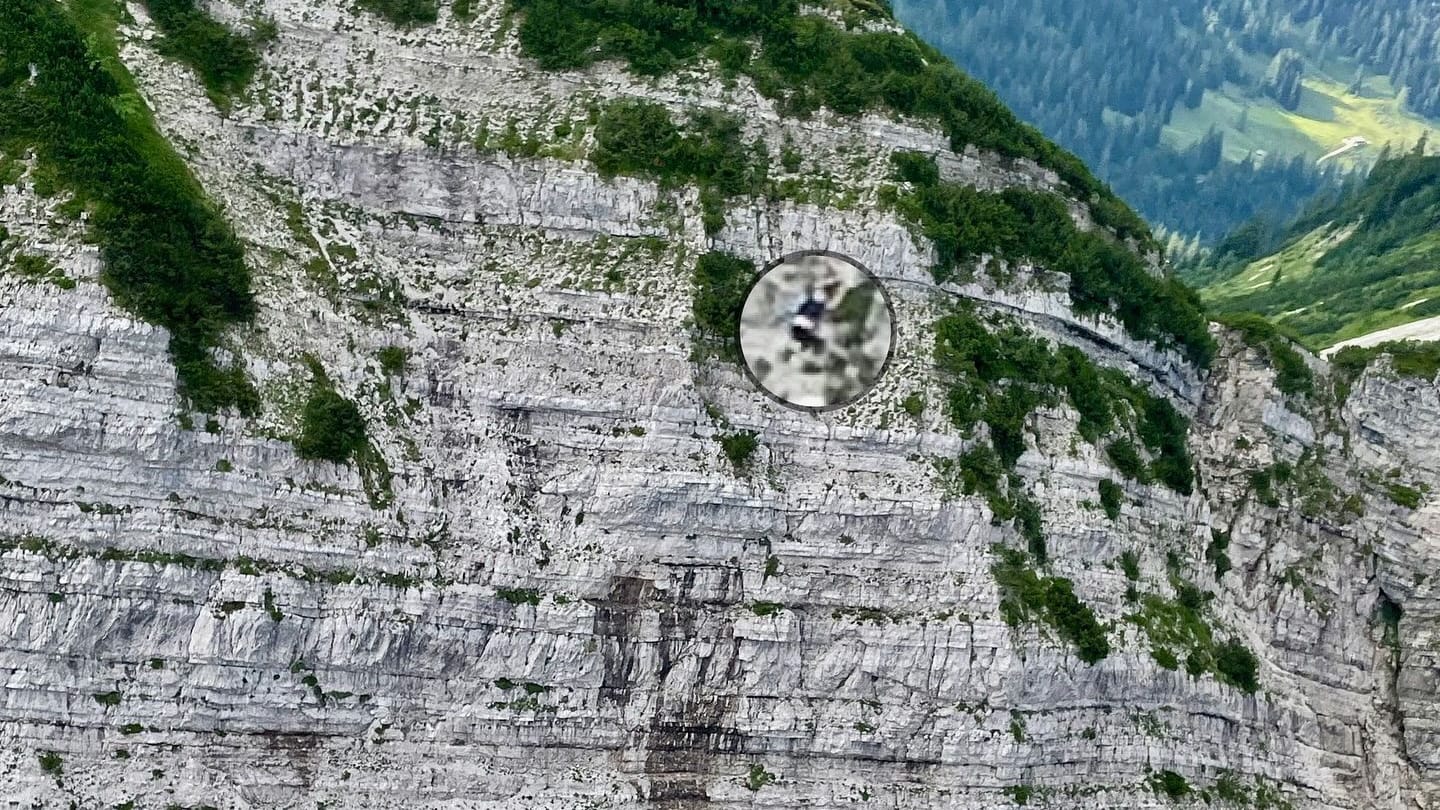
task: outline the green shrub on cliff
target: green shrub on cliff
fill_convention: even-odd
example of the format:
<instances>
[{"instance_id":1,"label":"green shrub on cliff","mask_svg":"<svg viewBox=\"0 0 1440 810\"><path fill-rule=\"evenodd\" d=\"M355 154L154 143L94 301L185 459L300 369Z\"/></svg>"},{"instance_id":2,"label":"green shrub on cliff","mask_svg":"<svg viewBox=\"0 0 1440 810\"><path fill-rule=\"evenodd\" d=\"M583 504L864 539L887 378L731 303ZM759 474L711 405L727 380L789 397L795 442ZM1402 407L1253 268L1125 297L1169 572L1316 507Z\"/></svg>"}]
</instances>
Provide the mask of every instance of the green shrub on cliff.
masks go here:
<instances>
[{"instance_id":1,"label":"green shrub on cliff","mask_svg":"<svg viewBox=\"0 0 1440 810\"><path fill-rule=\"evenodd\" d=\"M39 173L76 197L89 211L90 237L99 247L102 260L101 278L118 304L140 318L167 329L183 395L202 411L234 406L244 412L256 412L259 403L238 362L218 364L213 353L226 327L251 319L255 308L242 246L184 164L156 130L114 53L106 21L91 18L101 13L83 4L72 10L49 0L8 0L0 8L0 151L15 154L33 150ZM73 14L82 15L89 30L108 32L87 37Z\"/></svg>"},{"instance_id":2,"label":"green shrub on cliff","mask_svg":"<svg viewBox=\"0 0 1440 810\"><path fill-rule=\"evenodd\" d=\"M326 460L337 463L347 463L365 448L367 442L364 420L356 405L326 386L315 386L304 406L302 431L294 443L297 452L302 458Z\"/></svg>"},{"instance_id":3,"label":"green shrub on cliff","mask_svg":"<svg viewBox=\"0 0 1440 810\"><path fill-rule=\"evenodd\" d=\"M1177 663L1183 653L1187 674L1197 677L1209 671L1220 681L1250 694L1258 689L1258 658L1236 637L1217 643L1209 618L1209 605L1214 596L1181 578L1172 570L1170 581L1176 595L1172 600L1155 594L1146 594L1141 597L1139 610L1127 616L1127 620L1144 630L1157 661Z\"/></svg>"},{"instance_id":4,"label":"green shrub on cliff","mask_svg":"<svg viewBox=\"0 0 1440 810\"><path fill-rule=\"evenodd\" d=\"M435 23L438 17L437 0L357 0L357 5L361 8L381 16L397 26L406 27ZM468 6L461 7L457 2L456 14L463 17L468 11Z\"/></svg>"},{"instance_id":5,"label":"green shrub on cliff","mask_svg":"<svg viewBox=\"0 0 1440 810\"><path fill-rule=\"evenodd\" d=\"M693 277L694 293L692 308L695 326L698 332L697 347L702 352L731 361L739 362L738 338L741 309L747 292L756 275L756 267L753 262L722 252L711 252L701 256L697 262Z\"/></svg>"},{"instance_id":6,"label":"green shrub on cliff","mask_svg":"<svg viewBox=\"0 0 1440 810\"><path fill-rule=\"evenodd\" d=\"M1006 469L1013 468L1025 448L1025 427L1030 414L1040 407L1059 405L1062 396L1080 415L1078 431L1085 440L1097 444L1119 430L1127 431L1107 444L1109 458L1122 473L1145 484L1154 479L1184 495L1193 489L1193 463L1186 445L1189 422L1165 398L1153 395L1115 370L1097 368L1082 352L1065 346L1057 350L1006 318L981 319L970 306L957 306L935 324L934 362L949 390L949 416L955 425L968 434L978 422L986 423L997 460ZM1148 464L1128 434L1132 430L1154 457ZM1122 414L1133 424L1119 424Z\"/></svg>"},{"instance_id":7,"label":"green shrub on cliff","mask_svg":"<svg viewBox=\"0 0 1440 810\"><path fill-rule=\"evenodd\" d=\"M912 34L861 29L847 30L818 15L803 12L800 0L733 0L723 3L675 3L664 0L510 0L510 7L521 14L518 35L522 50L547 70L575 69L606 59L622 60L638 75L665 75L707 53L728 73L748 75L761 92L792 114L805 114L823 106L845 115L878 108L935 121L948 135L955 152L973 144L1011 157L1029 158L1051 168L1088 204L1095 219L1124 236L1152 245L1148 227L1077 159L1022 122L988 88L963 73L941 54Z\"/></svg>"},{"instance_id":8,"label":"green shrub on cliff","mask_svg":"<svg viewBox=\"0 0 1440 810\"><path fill-rule=\"evenodd\" d=\"M1069 579L1040 575L1031 568L1025 554L1015 549L996 548L997 560L991 570L1001 594L1000 612L1004 621L1014 627L1035 620L1051 627L1063 638L1073 644L1081 660L1092 664L1106 657L1111 652L1105 629L1096 618L1093 610L1079 600Z\"/></svg>"},{"instance_id":9,"label":"green shrub on cliff","mask_svg":"<svg viewBox=\"0 0 1440 810\"><path fill-rule=\"evenodd\" d=\"M739 119L713 110L693 113L684 129L676 125L665 107L652 102L626 99L612 102L603 109L596 130L596 144L589 157L604 177L625 174L656 178L664 188L676 188L687 184L699 186L706 233L713 236L724 226L725 200L742 195L759 195L765 188L770 161L763 140L746 144Z\"/></svg>"},{"instance_id":10,"label":"green shrub on cliff","mask_svg":"<svg viewBox=\"0 0 1440 810\"><path fill-rule=\"evenodd\" d=\"M393 501L392 474L384 457L368 438L366 422L357 405L338 393L319 362L313 358L307 358L312 377L310 391L302 410L299 434L293 438L294 447L301 458L344 464L354 463L361 477L361 483L371 507L379 509L389 505Z\"/></svg>"},{"instance_id":11,"label":"green shrub on cliff","mask_svg":"<svg viewBox=\"0 0 1440 810\"><path fill-rule=\"evenodd\" d=\"M1258 687L1258 662L1254 654L1237 639L1230 639L1217 647L1214 658L1217 675L1221 680L1249 693L1255 692Z\"/></svg>"},{"instance_id":12,"label":"green shrub on cliff","mask_svg":"<svg viewBox=\"0 0 1440 810\"><path fill-rule=\"evenodd\" d=\"M1254 313L1237 313L1217 316L1217 321L1239 332L1247 344L1264 352L1276 372L1276 387L1283 393L1291 395L1308 396L1314 392L1314 376L1302 357L1292 344L1292 337L1283 333L1275 324L1262 316Z\"/></svg>"},{"instance_id":13,"label":"green shrub on cliff","mask_svg":"<svg viewBox=\"0 0 1440 810\"><path fill-rule=\"evenodd\" d=\"M256 52L259 37L238 35L195 6L195 0L142 0L162 35L156 43L157 50L190 66L198 73L208 93L222 106L228 104L229 98L241 92L249 82L259 65L259 58Z\"/></svg>"},{"instance_id":14,"label":"green shrub on cliff","mask_svg":"<svg viewBox=\"0 0 1440 810\"><path fill-rule=\"evenodd\" d=\"M718 436L723 452L737 471L743 470L748 467L751 458L759 445L757 433L745 431L731 434L722 434Z\"/></svg>"},{"instance_id":15,"label":"green shrub on cliff","mask_svg":"<svg viewBox=\"0 0 1440 810\"><path fill-rule=\"evenodd\" d=\"M1120 515L1123 502L1123 489L1111 479L1102 479L1098 485L1099 492L1102 509L1110 520L1116 520Z\"/></svg>"},{"instance_id":16,"label":"green shrub on cliff","mask_svg":"<svg viewBox=\"0 0 1440 810\"><path fill-rule=\"evenodd\" d=\"M1392 341L1371 347L1348 346L1335 353L1330 360L1331 366L1336 372L1336 385L1337 397L1343 402L1348 396L1351 387L1373 360L1382 355L1390 356L1392 367L1397 374L1430 381L1440 372L1440 342Z\"/></svg>"},{"instance_id":17,"label":"green shrub on cliff","mask_svg":"<svg viewBox=\"0 0 1440 810\"><path fill-rule=\"evenodd\" d=\"M940 258L935 273L937 280L948 280L955 269L987 255L1014 261L1032 261L1069 277L1069 294L1076 313L1106 313L1120 322L1131 336L1181 350L1190 360L1204 367L1215 351L1203 307L1195 293L1174 277L1156 278L1130 248L1098 233L1080 231L1074 224L1062 199L1053 194L1015 188L997 192L981 191L967 185L941 180L931 158L901 151L892 156L897 178L910 184L895 200L899 212L933 243Z\"/></svg>"}]
</instances>

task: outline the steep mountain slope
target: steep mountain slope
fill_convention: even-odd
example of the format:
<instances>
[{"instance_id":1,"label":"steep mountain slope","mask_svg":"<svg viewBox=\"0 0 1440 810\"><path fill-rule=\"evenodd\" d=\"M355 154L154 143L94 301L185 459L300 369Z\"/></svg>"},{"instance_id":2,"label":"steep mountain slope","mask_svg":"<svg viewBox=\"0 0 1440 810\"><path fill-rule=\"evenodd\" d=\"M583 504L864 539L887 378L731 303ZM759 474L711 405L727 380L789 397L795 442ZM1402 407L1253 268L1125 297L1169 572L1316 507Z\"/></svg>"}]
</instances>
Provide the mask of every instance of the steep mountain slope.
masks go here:
<instances>
[{"instance_id":1,"label":"steep mountain slope","mask_svg":"<svg viewBox=\"0 0 1440 810\"><path fill-rule=\"evenodd\" d=\"M1278 233L1257 222L1241 229L1216 248L1216 254L1191 277L1209 282L1201 293L1217 311L1259 311L1296 333L1317 349L1379 330L1436 316L1440 306L1440 157L1412 154L1380 162L1367 179L1333 201L1315 206Z\"/></svg>"},{"instance_id":2,"label":"steep mountain slope","mask_svg":"<svg viewBox=\"0 0 1440 810\"><path fill-rule=\"evenodd\" d=\"M1434 568L1440 389L1386 358L1332 372L1272 337L1249 348L1236 333L1207 326L1191 293L1157 271L1145 227L1083 169L895 26L876 5L493 2L239 2L18 0L0 6L0 140L7 158L0 208L0 617L0 793L23 805L172 807L997 807L1163 807L1178 802L1305 808L1400 808L1440 799ZM819 247L854 255L884 279L895 302L901 345L878 390L851 408L818 416L783 409L752 388L731 359L727 322L755 266L787 251Z\"/></svg>"},{"instance_id":3,"label":"steep mountain slope","mask_svg":"<svg viewBox=\"0 0 1440 810\"><path fill-rule=\"evenodd\" d=\"M1146 4L1108 0L1082 4L1053 0L977 4L948 0L896 0L898 16L996 91L1025 119L1078 154L1148 218L1174 232L1213 241L1259 212L1287 216L1338 173L1371 165L1383 144L1412 145L1440 119L1439 14L1433 0L1275 2L1182 0L1158 10Z\"/></svg>"}]
</instances>

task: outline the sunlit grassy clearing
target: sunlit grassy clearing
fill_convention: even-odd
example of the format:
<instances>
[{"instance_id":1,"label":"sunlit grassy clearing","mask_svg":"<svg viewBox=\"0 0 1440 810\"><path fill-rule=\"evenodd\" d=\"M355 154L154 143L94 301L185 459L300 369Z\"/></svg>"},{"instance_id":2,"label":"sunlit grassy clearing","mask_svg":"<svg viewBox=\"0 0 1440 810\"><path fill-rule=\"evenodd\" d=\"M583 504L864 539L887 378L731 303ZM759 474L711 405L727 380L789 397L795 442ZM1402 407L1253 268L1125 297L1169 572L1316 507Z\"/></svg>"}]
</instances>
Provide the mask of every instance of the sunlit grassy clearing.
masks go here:
<instances>
[{"instance_id":1,"label":"sunlit grassy clearing","mask_svg":"<svg viewBox=\"0 0 1440 810\"><path fill-rule=\"evenodd\" d=\"M1227 84L1219 92L1208 91L1197 109L1177 108L1162 135L1166 143L1181 149L1201 139L1212 125L1225 134L1225 159L1239 160L1256 151L1282 155L1303 154L1317 159L1351 136L1364 136L1371 144L1337 159L1345 166L1368 165L1387 141L1398 147L1415 143L1428 130L1440 128L1440 122L1430 121L1404 109L1402 95L1395 92L1385 77L1366 78L1363 95L1349 94L1344 85L1325 78L1311 76L1303 80L1304 90L1298 111L1288 112L1270 99L1247 98L1238 86ZM1249 110L1244 131L1236 129L1242 110Z\"/></svg>"}]
</instances>

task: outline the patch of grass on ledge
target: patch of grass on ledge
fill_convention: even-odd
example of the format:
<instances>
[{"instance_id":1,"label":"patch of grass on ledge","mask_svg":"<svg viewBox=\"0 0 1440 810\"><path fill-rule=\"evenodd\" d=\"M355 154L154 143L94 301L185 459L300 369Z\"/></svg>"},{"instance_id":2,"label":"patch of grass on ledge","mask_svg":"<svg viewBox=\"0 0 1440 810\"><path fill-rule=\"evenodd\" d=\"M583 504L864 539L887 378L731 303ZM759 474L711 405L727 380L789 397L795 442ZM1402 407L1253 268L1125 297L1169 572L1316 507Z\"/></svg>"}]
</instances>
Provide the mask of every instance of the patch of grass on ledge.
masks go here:
<instances>
[{"instance_id":1,"label":"patch of grass on ledge","mask_svg":"<svg viewBox=\"0 0 1440 810\"><path fill-rule=\"evenodd\" d=\"M438 16L438 6L436 0L357 0L357 7L376 14L399 27L411 27L436 23ZM462 3L457 0L456 7L457 16L465 17L469 12L469 2Z\"/></svg>"},{"instance_id":2,"label":"patch of grass on ledge","mask_svg":"<svg viewBox=\"0 0 1440 810\"><path fill-rule=\"evenodd\" d=\"M5 249L0 248L0 272L9 272L32 283L49 283L63 290L74 289L78 284L44 257L28 254L15 254L7 257Z\"/></svg>"},{"instance_id":3,"label":"patch of grass on ledge","mask_svg":"<svg viewBox=\"0 0 1440 810\"><path fill-rule=\"evenodd\" d=\"M1237 636L1218 642L1208 619L1209 605L1214 596L1171 572L1170 581L1176 593L1175 598L1169 599L1153 594L1144 594L1139 601L1139 609L1125 618L1144 631L1151 645L1152 656L1162 668L1174 670L1183 665L1190 676L1197 677L1209 672L1219 681L1251 694L1258 690L1258 660Z\"/></svg>"},{"instance_id":4,"label":"patch of grass on ledge","mask_svg":"<svg viewBox=\"0 0 1440 810\"><path fill-rule=\"evenodd\" d=\"M1401 483L1389 483L1385 490L1387 497L1397 505L1413 510L1418 508L1423 499L1423 494L1420 490Z\"/></svg>"},{"instance_id":5,"label":"patch of grass on ledge","mask_svg":"<svg viewBox=\"0 0 1440 810\"><path fill-rule=\"evenodd\" d=\"M207 412L232 407L248 414L258 411L259 401L238 360L218 363L214 353L226 328L249 321L255 312L248 271L239 240L182 161L157 130L114 53L113 21L102 16L116 10L93 0L75 3L73 14L53 0L5 0L0 9L0 151L12 155L34 153L37 191L66 190L91 213L89 238L99 245L103 264L101 277L117 304L143 320L167 329L182 393L194 407Z\"/></svg>"},{"instance_id":6,"label":"patch of grass on ledge","mask_svg":"<svg viewBox=\"0 0 1440 810\"><path fill-rule=\"evenodd\" d=\"M240 93L249 83L260 63L257 48L265 38L264 34L245 36L235 33L196 6L196 0L143 0L154 22L163 35L155 45L161 54L182 62L196 71L212 100L222 109L227 108L232 97Z\"/></svg>"},{"instance_id":7,"label":"patch of grass on ledge","mask_svg":"<svg viewBox=\"0 0 1440 810\"><path fill-rule=\"evenodd\" d=\"M528 588L503 588L497 589L496 594L498 598L513 605L528 604L534 606L539 605L544 595L537 590Z\"/></svg>"},{"instance_id":8,"label":"patch of grass on ledge","mask_svg":"<svg viewBox=\"0 0 1440 810\"><path fill-rule=\"evenodd\" d=\"M755 616L764 617L776 615L784 610L784 605L779 603L764 601L757 601L750 604L750 609Z\"/></svg>"},{"instance_id":9,"label":"patch of grass on ledge","mask_svg":"<svg viewBox=\"0 0 1440 810\"><path fill-rule=\"evenodd\" d=\"M310 583L324 583L335 586L356 583L390 584L395 587L416 587L427 584L443 588L449 581L440 576L429 579L380 571L366 572L343 568L319 569L291 562L276 562L245 557L200 557L180 552L169 552L152 549L90 548L76 546L37 536L16 536L0 534L0 553L15 551L38 555L50 560L90 559L105 562L138 563L160 566L177 566L201 572L217 573L233 570L244 576L280 575ZM151 659L151 668L158 669L165 667L161 659Z\"/></svg>"},{"instance_id":10,"label":"patch of grass on ledge","mask_svg":"<svg viewBox=\"0 0 1440 810\"><path fill-rule=\"evenodd\" d=\"M384 508L393 500L391 472L384 458L369 440L366 423L357 406L337 392L318 360L307 357L312 377L310 393L304 405L300 432L293 441L297 454L302 458L348 464L353 461L357 465L368 500L375 509Z\"/></svg>"}]
</instances>

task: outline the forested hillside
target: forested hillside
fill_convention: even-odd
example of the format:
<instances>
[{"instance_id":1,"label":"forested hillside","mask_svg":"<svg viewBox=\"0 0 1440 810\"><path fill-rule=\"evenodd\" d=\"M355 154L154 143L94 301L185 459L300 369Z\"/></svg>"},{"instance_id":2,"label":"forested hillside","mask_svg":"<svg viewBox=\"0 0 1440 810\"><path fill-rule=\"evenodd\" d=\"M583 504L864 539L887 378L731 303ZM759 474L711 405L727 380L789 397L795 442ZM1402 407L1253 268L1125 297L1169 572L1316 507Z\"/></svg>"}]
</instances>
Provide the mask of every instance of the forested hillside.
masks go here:
<instances>
[{"instance_id":1,"label":"forested hillside","mask_svg":"<svg viewBox=\"0 0 1440 810\"><path fill-rule=\"evenodd\" d=\"M1317 204L1282 229L1260 222L1248 223L1221 242L1205 266L1188 274L1193 281L1207 284L1202 293L1215 312L1259 311L1317 348L1381 329L1440 314L1440 156L1419 154L1417 150L1401 157L1381 159L1365 182L1354 184L1335 199Z\"/></svg>"},{"instance_id":2,"label":"forested hillside","mask_svg":"<svg viewBox=\"0 0 1440 810\"><path fill-rule=\"evenodd\" d=\"M1385 142L1412 145L1440 113L1440 3L1435 0L1179 0L1159 6L1127 0L1024 0L979 4L954 0L895 0L896 14L979 79L993 87L1016 112L1081 157L1145 216L1173 232L1214 240L1260 212L1288 215L1348 171L1369 165ZM1318 159L1358 137L1366 142L1318 163Z\"/></svg>"}]
</instances>

